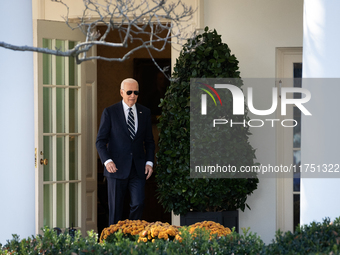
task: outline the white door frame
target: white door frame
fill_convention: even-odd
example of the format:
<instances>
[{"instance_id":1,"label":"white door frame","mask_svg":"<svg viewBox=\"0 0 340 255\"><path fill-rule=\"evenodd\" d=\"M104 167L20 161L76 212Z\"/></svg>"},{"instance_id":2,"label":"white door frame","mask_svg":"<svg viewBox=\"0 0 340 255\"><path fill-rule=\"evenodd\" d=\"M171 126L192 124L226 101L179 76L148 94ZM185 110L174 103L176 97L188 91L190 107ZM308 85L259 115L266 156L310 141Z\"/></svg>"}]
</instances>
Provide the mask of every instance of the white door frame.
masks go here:
<instances>
[{"instance_id":1,"label":"white door frame","mask_svg":"<svg viewBox=\"0 0 340 255\"><path fill-rule=\"evenodd\" d=\"M277 177L277 201L276 206L277 210L276 225L276 229L284 232L289 231L293 231L293 222L294 218L293 211L293 177L289 178L283 178ZM289 47L285 48L276 48L276 80L278 81L283 78L293 78L293 69L291 63L296 62L302 62L302 47ZM285 128L277 124L277 159L278 165L288 165L293 164L293 128ZM286 119L291 119L294 117L288 115L289 111L288 109ZM293 86L293 84L282 84L283 87L288 86ZM276 118L283 118L279 114ZM276 112L281 113L280 109ZM292 139L286 139L288 137ZM292 116L292 109L291 114Z\"/></svg>"},{"instance_id":2,"label":"white door frame","mask_svg":"<svg viewBox=\"0 0 340 255\"><path fill-rule=\"evenodd\" d=\"M80 155L80 159L78 160L80 185L78 189L81 193L78 200L77 212L78 216L78 225L84 235L87 230L93 229L97 232L97 156L95 148L95 139L97 131L97 112L96 108L97 104L96 95L96 61L90 61L77 67L80 77L81 88L79 86L80 94L78 105L81 114L78 117L79 132L81 132L79 145ZM43 121L42 108L43 104L42 87L42 70L43 54L34 53L34 86L35 106L35 146L36 150L35 193L35 212L35 223L36 233L40 233L44 223L43 208L43 169L39 161L45 157L39 153L43 151ZM76 41L82 40L86 37L79 31L71 31L64 22L57 22L42 20L34 20L34 46L42 47L42 38L56 39ZM94 47L89 54L96 54L96 48ZM66 220L67 224L66 229L71 223ZM69 199L66 197L66 203L66 207ZM56 200L56 193L52 199ZM54 206L57 204L53 201Z\"/></svg>"}]
</instances>

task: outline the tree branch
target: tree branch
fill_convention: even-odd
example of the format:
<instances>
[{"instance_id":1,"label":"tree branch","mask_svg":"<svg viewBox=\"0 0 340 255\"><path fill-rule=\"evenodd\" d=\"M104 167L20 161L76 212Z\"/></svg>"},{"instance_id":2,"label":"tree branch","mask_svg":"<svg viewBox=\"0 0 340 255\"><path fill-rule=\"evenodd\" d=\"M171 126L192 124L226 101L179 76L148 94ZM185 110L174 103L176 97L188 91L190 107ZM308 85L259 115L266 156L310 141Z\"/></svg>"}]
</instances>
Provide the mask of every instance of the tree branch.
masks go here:
<instances>
[{"instance_id":1,"label":"tree branch","mask_svg":"<svg viewBox=\"0 0 340 255\"><path fill-rule=\"evenodd\" d=\"M183 26L187 21L191 19L194 12L193 8L186 5L180 0L174 3L168 3L168 0L143 0L139 1L129 0L105 0L103 5L96 0L83 0L84 8L81 16L76 20L76 24L70 21L69 14L69 6L61 0L50 0L66 7L65 23L72 29L79 29L85 34L85 42L80 42L72 49L65 51L58 49L52 49L27 46L20 46L9 44L5 42L0 42L0 47L18 51L30 51L67 57L72 56L76 58L78 64L88 60L99 59L109 61L123 61L130 57L136 51L145 48L158 68L164 73L164 70L158 66L153 57L151 50L159 52L165 49L166 44L181 44L194 36L185 32L189 25ZM95 45L104 45L110 47L126 47L135 40L140 41L140 45L136 46L121 57L116 57L110 58L103 56L95 56L87 57L87 52ZM113 31L118 31L120 38L119 42L110 42L106 41L108 34ZM106 26L103 36L96 30L99 25ZM156 47L157 42L162 44ZM145 34L147 39L142 39Z\"/></svg>"}]
</instances>

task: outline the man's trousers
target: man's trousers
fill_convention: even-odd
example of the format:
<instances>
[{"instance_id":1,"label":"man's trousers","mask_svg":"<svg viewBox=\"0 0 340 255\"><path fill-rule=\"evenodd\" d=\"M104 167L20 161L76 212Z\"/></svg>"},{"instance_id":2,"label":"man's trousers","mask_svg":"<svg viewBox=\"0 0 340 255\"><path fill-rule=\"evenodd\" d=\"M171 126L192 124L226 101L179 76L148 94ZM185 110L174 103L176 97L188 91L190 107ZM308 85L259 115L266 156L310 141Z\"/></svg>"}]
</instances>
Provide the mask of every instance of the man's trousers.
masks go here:
<instances>
[{"instance_id":1,"label":"man's trousers","mask_svg":"<svg viewBox=\"0 0 340 255\"><path fill-rule=\"evenodd\" d=\"M107 178L108 192L109 218L109 226L116 223L120 220L126 220L122 219L123 215L124 200L127 192L129 192L131 200L130 201L130 207L129 220L136 220L141 219L143 213L145 196L145 184L146 180L140 178L137 173L133 163L132 166L129 177L127 179L123 179Z\"/></svg>"}]
</instances>

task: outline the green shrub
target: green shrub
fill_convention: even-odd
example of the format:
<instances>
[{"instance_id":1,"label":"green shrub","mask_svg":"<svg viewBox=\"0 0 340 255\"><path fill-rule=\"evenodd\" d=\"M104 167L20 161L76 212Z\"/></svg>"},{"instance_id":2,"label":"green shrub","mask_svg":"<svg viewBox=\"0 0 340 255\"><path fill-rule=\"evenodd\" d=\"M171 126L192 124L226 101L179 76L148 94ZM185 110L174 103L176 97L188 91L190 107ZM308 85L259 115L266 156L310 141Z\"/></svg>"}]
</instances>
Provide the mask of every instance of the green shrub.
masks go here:
<instances>
[{"instance_id":1,"label":"green shrub","mask_svg":"<svg viewBox=\"0 0 340 255\"><path fill-rule=\"evenodd\" d=\"M179 57L176 62L172 76L173 80L166 93L165 98L161 100L162 114L159 119L160 137L157 158L156 180L158 186L157 191L160 202L167 211L172 211L176 214L184 215L189 211L220 211L225 210L230 211L240 209L244 211L245 207L249 207L246 202L247 198L257 187L258 179L230 179L225 178L205 179L190 178L190 78L241 78L238 69L238 60L231 52L227 44L222 43L221 36L215 31L208 31L207 27L204 33L197 36L184 45ZM240 126L236 128L225 127L222 135L230 137L226 148L227 153L220 155L214 149L216 144L209 142L213 148L207 148L216 156L225 158L233 166L245 165L249 166L254 165L255 151L248 142L249 129ZM227 104L232 104L232 99L228 97ZM231 105L225 109L232 109ZM241 118L248 118L246 114Z\"/></svg>"},{"instance_id":2,"label":"green shrub","mask_svg":"<svg viewBox=\"0 0 340 255\"><path fill-rule=\"evenodd\" d=\"M45 227L43 230L43 235L38 235L30 237L29 238L20 240L18 235L13 235L13 239L8 241L6 245L5 244L3 248L0 243L0 254L21 254L19 255L33 254L90 254L89 251L94 252L101 251L102 247L98 246L97 240L98 238L97 234L92 231L88 232L88 236L85 238L82 237L80 231L77 231L73 237L67 233L63 233L58 235L56 231L52 229Z\"/></svg>"},{"instance_id":3,"label":"green shrub","mask_svg":"<svg viewBox=\"0 0 340 255\"><path fill-rule=\"evenodd\" d=\"M266 253L269 254L335 254L340 254L340 218L337 218L332 224L329 218L325 218L322 223L313 222L308 225L300 226L297 227L294 233L289 231L285 233L278 231L275 238L274 242L266 247Z\"/></svg>"},{"instance_id":4,"label":"green shrub","mask_svg":"<svg viewBox=\"0 0 340 255\"><path fill-rule=\"evenodd\" d=\"M105 242L103 243L98 243L98 235L93 232L89 232L87 237L82 237L79 230L76 234L74 238L66 233L58 235L54 230L44 229L44 234L30 237L22 240L16 235L3 246L0 243L0 254L16 254L20 255L33 254L65 254L69 255L84 254L149 254L179 255L200 254L266 254L270 255L275 254L340 254L340 218L337 218L332 224L328 218L321 223L314 222L306 226L298 227L294 233L289 232L283 233L278 231L275 239L270 245L265 245L259 236L247 230L243 229L243 233L238 234L234 231L227 236L210 238L210 232L202 229L196 229L193 234L190 234L187 228L180 228L182 241L166 241L162 239L158 239L153 242L146 243L134 241L124 238L122 232L117 232L114 243Z\"/></svg>"},{"instance_id":5,"label":"green shrub","mask_svg":"<svg viewBox=\"0 0 340 255\"><path fill-rule=\"evenodd\" d=\"M109 243L105 241L101 244L97 242L97 235L89 231L89 236L85 238L81 237L78 231L74 239L67 234L63 234L57 235L54 230L44 229L44 236L40 236L24 239L20 241L18 236L13 235L14 238L10 241L1 249L0 244L0 254L67 254L71 255L82 254L133 254L138 255L166 254L177 255L200 254L237 254L233 252L243 252L243 254L253 254L257 253L263 249L263 242L254 235L250 234L240 235L234 232L229 236L232 238L223 237L219 238L215 237L210 239L210 232L202 229L196 229L192 235L186 228L181 228L182 241L166 241L162 239L158 239L153 242L147 242L147 243L132 241L128 238L124 238L122 232L116 232L115 243Z\"/></svg>"}]
</instances>

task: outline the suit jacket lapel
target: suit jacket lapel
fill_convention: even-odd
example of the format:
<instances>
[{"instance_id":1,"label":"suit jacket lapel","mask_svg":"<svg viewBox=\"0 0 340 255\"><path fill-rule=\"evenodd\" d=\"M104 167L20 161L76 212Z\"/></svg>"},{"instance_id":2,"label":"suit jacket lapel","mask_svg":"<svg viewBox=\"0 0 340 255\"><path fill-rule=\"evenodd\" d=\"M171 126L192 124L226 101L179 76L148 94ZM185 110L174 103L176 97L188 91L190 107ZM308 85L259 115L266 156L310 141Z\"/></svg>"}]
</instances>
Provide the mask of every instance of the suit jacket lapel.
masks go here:
<instances>
[{"instance_id":1,"label":"suit jacket lapel","mask_svg":"<svg viewBox=\"0 0 340 255\"><path fill-rule=\"evenodd\" d=\"M143 122L143 120L142 122L144 116L142 111L138 105L139 104L136 104L136 108L138 121L138 127L136 135L137 136L139 135L141 131L139 130L142 130L142 126L141 126Z\"/></svg>"}]
</instances>

